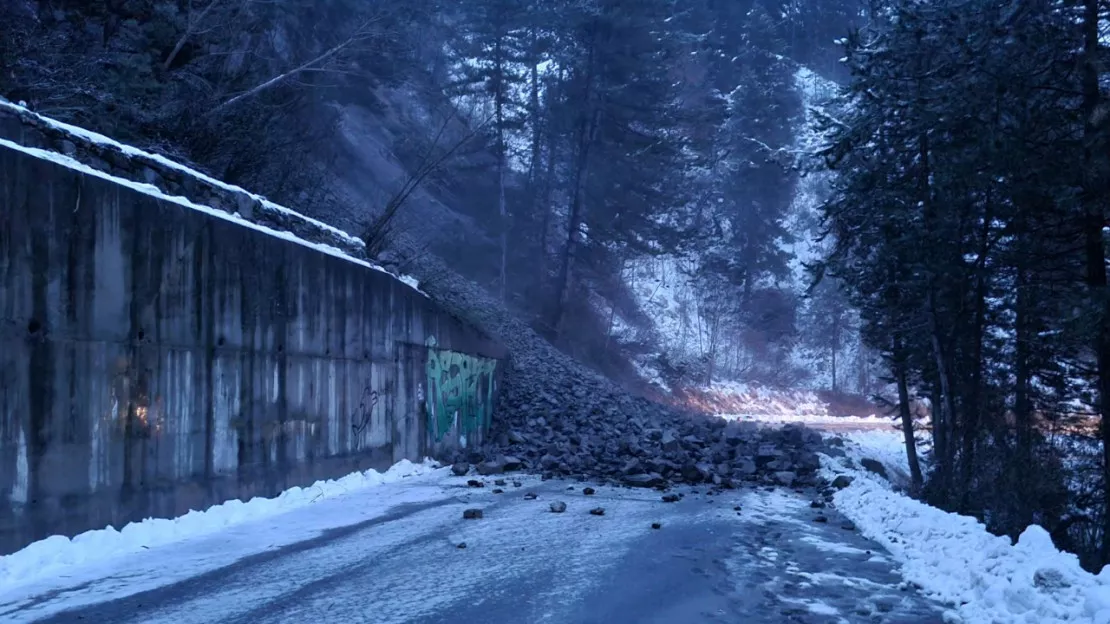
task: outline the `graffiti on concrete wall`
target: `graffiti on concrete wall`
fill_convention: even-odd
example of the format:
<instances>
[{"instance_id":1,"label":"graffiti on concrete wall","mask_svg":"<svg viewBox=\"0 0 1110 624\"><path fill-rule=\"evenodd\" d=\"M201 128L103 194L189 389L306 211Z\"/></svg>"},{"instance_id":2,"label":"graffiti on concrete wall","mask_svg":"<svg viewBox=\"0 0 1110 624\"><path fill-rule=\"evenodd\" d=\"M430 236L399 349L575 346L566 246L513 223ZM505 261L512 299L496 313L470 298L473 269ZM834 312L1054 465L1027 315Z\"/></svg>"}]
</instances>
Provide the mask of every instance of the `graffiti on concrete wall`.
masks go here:
<instances>
[{"instance_id":1,"label":"graffiti on concrete wall","mask_svg":"<svg viewBox=\"0 0 1110 624\"><path fill-rule=\"evenodd\" d=\"M363 391L359 405L351 415L351 424L353 431L356 446L356 450L361 450L363 438L363 433L370 424L376 407L379 401L380 395L377 390L372 389L370 381L368 379L363 389Z\"/></svg>"},{"instance_id":2,"label":"graffiti on concrete wall","mask_svg":"<svg viewBox=\"0 0 1110 624\"><path fill-rule=\"evenodd\" d=\"M429 420L429 432L437 443L449 432L458 432L460 446L466 447L467 438L488 429L491 421L495 392L495 383L496 360L437 348L435 338L429 338L426 343L428 347L426 370L427 374L425 402Z\"/></svg>"}]
</instances>

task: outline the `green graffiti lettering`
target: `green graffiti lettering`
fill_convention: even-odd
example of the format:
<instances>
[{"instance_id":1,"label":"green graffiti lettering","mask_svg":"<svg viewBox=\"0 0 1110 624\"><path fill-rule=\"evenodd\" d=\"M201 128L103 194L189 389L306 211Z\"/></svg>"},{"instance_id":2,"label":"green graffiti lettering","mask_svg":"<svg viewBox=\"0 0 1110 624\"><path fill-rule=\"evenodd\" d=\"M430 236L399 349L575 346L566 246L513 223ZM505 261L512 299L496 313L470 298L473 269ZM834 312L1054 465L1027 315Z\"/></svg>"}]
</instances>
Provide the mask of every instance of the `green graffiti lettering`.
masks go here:
<instances>
[{"instance_id":1,"label":"green graffiti lettering","mask_svg":"<svg viewBox=\"0 0 1110 624\"><path fill-rule=\"evenodd\" d=\"M453 351L436 349L434 340L429 340L427 362L427 390L425 398L429 421L429 431L437 442L446 434L454 430L457 435L467 436L488 430L491 421L495 391L495 375L497 360L473 356Z\"/></svg>"}]
</instances>

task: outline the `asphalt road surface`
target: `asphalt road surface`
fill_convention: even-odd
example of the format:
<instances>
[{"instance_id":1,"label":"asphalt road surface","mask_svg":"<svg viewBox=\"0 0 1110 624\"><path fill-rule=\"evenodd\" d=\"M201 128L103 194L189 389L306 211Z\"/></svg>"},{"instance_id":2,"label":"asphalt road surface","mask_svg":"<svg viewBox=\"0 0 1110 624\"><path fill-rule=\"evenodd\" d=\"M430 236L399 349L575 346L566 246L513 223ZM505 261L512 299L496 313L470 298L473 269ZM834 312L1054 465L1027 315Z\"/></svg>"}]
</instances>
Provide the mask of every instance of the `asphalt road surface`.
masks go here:
<instances>
[{"instance_id":1,"label":"asphalt road surface","mask_svg":"<svg viewBox=\"0 0 1110 624\"><path fill-rule=\"evenodd\" d=\"M853 531L835 511L810 509L811 494L786 491L743 490L714 495L687 489L679 502L664 503L658 492L601 487L591 497L583 494L584 483L525 479L518 488L509 480L502 493L495 493L491 478L486 488L467 488L465 479L449 479L432 501L395 505L383 515L294 544L283 546L127 596L111 598L141 579L149 587L158 568L113 570L96 579L0 608L0 621L172 624L437 623L467 624L602 623L676 624L793 622L806 623L872 622L925 624L942 622L941 609L901 582L895 563L880 548ZM482 508L482 519L463 520L464 509ZM557 499L568 504L565 513L552 513L548 506ZM166 571L185 564L168 555L161 564ZM273 531L282 529L279 516L270 521ZM601 506L604 516L588 513ZM221 548L210 539L205 548ZM814 521L823 512L828 522Z\"/></svg>"}]
</instances>

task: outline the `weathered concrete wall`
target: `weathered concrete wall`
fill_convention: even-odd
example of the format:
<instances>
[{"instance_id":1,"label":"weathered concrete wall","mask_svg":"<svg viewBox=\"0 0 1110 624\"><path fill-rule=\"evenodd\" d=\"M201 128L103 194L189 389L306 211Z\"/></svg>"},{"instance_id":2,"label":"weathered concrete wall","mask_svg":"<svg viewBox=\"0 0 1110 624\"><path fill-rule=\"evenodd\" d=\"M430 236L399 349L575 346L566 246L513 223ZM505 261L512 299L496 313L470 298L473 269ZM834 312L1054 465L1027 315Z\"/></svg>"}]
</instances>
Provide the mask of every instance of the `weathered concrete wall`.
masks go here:
<instances>
[{"instance_id":1,"label":"weathered concrete wall","mask_svg":"<svg viewBox=\"0 0 1110 624\"><path fill-rule=\"evenodd\" d=\"M71 534L153 516L170 517L229 499L273 495L286 488L479 441L491 415L502 348L439 309L426 297L388 274L0 145L0 498L0 555L54 533Z\"/></svg>"}]
</instances>

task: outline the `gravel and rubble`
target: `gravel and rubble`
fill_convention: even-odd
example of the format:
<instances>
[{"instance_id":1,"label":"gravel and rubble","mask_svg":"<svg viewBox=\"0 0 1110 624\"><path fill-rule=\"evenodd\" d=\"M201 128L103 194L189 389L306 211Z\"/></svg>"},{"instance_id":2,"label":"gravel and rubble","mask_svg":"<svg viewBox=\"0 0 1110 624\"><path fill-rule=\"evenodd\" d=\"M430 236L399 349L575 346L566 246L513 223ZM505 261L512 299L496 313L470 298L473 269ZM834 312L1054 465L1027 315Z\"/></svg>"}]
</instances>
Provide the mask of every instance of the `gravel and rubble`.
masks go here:
<instances>
[{"instance_id":1,"label":"gravel and rubble","mask_svg":"<svg viewBox=\"0 0 1110 624\"><path fill-rule=\"evenodd\" d=\"M724 489L754 483L796 488L817 485L820 463L817 453L827 449L821 434L798 423L766 430L753 423L732 421L662 405L630 393L561 352L480 287L454 274L437 260L425 255L408 266L419 277L426 292L441 305L503 343L511 354L502 378L500 397L492 430L480 446L459 451L449 459L463 468L472 464L480 475L518 469L553 477L577 478L636 487L665 489L678 484L711 484Z\"/></svg>"}]
</instances>

